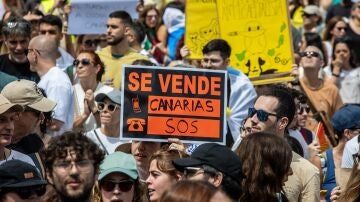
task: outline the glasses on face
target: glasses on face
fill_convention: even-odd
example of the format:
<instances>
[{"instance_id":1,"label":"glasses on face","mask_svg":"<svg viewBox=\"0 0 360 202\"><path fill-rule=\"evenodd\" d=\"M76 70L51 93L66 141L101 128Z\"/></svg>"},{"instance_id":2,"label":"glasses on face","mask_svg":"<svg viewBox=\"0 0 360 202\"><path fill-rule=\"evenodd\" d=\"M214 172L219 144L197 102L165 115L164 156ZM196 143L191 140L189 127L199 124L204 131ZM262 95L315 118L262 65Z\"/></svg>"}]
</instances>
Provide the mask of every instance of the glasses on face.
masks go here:
<instances>
[{"instance_id":1,"label":"glasses on face","mask_svg":"<svg viewBox=\"0 0 360 202\"><path fill-rule=\"evenodd\" d=\"M94 161L86 159L88 160L70 161L60 161L56 163L53 165L58 171L63 172L68 172L70 169L71 171L72 166L76 166L77 169L81 172L89 172L93 165L93 162Z\"/></svg>"},{"instance_id":2,"label":"glasses on face","mask_svg":"<svg viewBox=\"0 0 360 202\"><path fill-rule=\"evenodd\" d=\"M310 14L304 13L302 16L302 17L309 18L313 16L316 16L316 14Z\"/></svg>"},{"instance_id":3,"label":"glasses on face","mask_svg":"<svg viewBox=\"0 0 360 202\"><path fill-rule=\"evenodd\" d=\"M304 51L306 52L301 52L300 55L300 57L314 57L319 58L320 57L320 53L313 51Z\"/></svg>"},{"instance_id":4,"label":"glasses on face","mask_svg":"<svg viewBox=\"0 0 360 202\"><path fill-rule=\"evenodd\" d=\"M185 166L184 171L183 173L185 178L189 178L197 175L202 174L205 172L202 168L196 167L186 167Z\"/></svg>"},{"instance_id":5,"label":"glasses on face","mask_svg":"<svg viewBox=\"0 0 360 202\"><path fill-rule=\"evenodd\" d=\"M117 106L119 105L111 103L107 104L103 103L104 102L99 102L98 105L98 109L100 112L105 111L105 109L106 107L108 111L112 113L116 111L115 110L119 107Z\"/></svg>"},{"instance_id":6,"label":"glasses on face","mask_svg":"<svg viewBox=\"0 0 360 202\"><path fill-rule=\"evenodd\" d=\"M40 55L40 50L36 49L26 49L25 52L26 56L27 55L31 52L35 53L39 55Z\"/></svg>"},{"instance_id":7,"label":"glasses on face","mask_svg":"<svg viewBox=\"0 0 360 202\"><path fill-rule=\"evenodd\" d=\"M43 196L45 194L46 190L46 186L45 185L41 185L39 186L22 187L12 188L5 188L4 191L7 192L13 192L17 194L20 198L24 200L28 199L34 194L35 194L39 197Z\"/></svg>"},{"instance_id":8,"label":"glasses on face","mask_svg":"<svg viewBox=\"0 0 360 202\"><path fill-rule=\"evenodd\" d=\"M248 111L248 117L252 117L256 114L259 121L264 122L266 122L267 121L269 116L274 116L278 118L278 115L273 113L270 113L260 109L261 110L258 110L254 108L249 108Z\"/></svg>"},{"instance_id":9,"label":"glasses on face","mask_svg":"<svg viewBox=\"0 0 360 202\"><path fill-rule=\"evenodd\" d=\"M80 63L84 66L90 65L91 63L89 59L85 58L80 60L76 59L73 61L73 65L74 67L78 67L78 66Z\"/></svg>"},{"instance_id":10,"label":"glasses on face","mask_svg":"<svg viewBox=\"0 0 360 202\"><path fill-rule=\"evenodd\" d=\"M337 27L335 28L339 31L343 31L341 30L346 31L347 28L345 27Z\"/></svg>"},{"instance_id":11,"label":"glasses on face","mask_svg":"<svg viewBox=\"0 0 360 202\"><path fill-rule=\"evenodd\" d=\"M304 112L309 113L310 111L310 107L308 106L299 106L298 112L299 114L303 114Z\"/></svg>"},{"instance_id":12,"label":"glasses on face","mask_svg":"<svg viewBox=\"0 0 360 202\"><path fill-rule=\"evenodd\" d=\"M114 190L116 186L118 186L121 192L126 192L130 191L134 184L134 181L132 180L124 180L117 182L112 181L108 180L104 180L100 182L100 188L105 191L108 192L110 192Z\"/></svg>"},{"instance_id":13,"label":"glasses on face","mask_svg":"<svg viewBox=\"0 0 360 202\"><path fill-rule=\"evenodd\" d=\"M85 46L89 47L96 46L94 47L98 46L99 42L100 44L100 39L96 39L94 40L85 40L84 42Z\"/></svg>"}]
</instances>

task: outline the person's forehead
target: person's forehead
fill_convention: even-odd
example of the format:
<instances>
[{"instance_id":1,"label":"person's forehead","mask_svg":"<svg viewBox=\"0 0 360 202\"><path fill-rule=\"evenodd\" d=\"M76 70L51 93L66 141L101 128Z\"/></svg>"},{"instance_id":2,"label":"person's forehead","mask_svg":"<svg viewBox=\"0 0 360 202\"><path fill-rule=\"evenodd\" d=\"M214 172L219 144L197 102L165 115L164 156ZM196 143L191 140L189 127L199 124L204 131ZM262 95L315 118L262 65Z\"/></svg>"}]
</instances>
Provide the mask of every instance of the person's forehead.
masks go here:
<instances>
[{"instance_id":1,"label":"person's forehead","mask_svg":"<svg viewBox=\"0 0 360 202\"><path fill-rule=\"evenodd\" d=\"M30 38L25 36L19 35L11 35L7 37L6 40L9 41L29 41L30 39Z\"/></svg>"},{"instance_id":2,"label":"person's forehead","mask_svg":"<svg viewBox=\"0 0 360 202\"><path fill-rule=\"evenodd\" d=\"M107 22L108 24L112 24L119 25L123 24L122 20L118 18L109 18Z\"/></svg>"},{"instance_id":3,"label":"person's forehead","mask_svg":"<svg viewBox=\"0 0 360 202\"><path fill-rule=\"evenodd\" d=\"M57 32L58 28L56 25L53 25L45 23L41 23L40 26L40 30L56 30Z\"/></svg>"},{"instance_id":4,"label":"person's forehead","mask_svg":"<svg viewBox=\"0 0 360 202\"><path fill-rule=\"evenodd\" d=\"M320 53L322 51L320 49L314 46L309 46L305 48L305 51L312 51Z\"/></svg>"},{"instance_id":5,"label":"person's forehead","mask_svg":"<svg viewBox=\"0 0 360 202\"><path fill-rule=\"evenodd\" d=\"M212 51L208 53L206 53L204 54L204 58L221 58L221 54L220 51Z\"/></svg>"},{"instance_id":6,"label":"person's forehead","mask_svg":"<svg viewBox=\"0 0 360 202\"><path fill-rule=\"evenodd\" d=\"M259 97L256 101L254 105L254 106L257 110L262 109L269 112L272 112L276 110L278 106L279 102L277 98L272 96L259 96Z\"/></svg>"}]
</instances>

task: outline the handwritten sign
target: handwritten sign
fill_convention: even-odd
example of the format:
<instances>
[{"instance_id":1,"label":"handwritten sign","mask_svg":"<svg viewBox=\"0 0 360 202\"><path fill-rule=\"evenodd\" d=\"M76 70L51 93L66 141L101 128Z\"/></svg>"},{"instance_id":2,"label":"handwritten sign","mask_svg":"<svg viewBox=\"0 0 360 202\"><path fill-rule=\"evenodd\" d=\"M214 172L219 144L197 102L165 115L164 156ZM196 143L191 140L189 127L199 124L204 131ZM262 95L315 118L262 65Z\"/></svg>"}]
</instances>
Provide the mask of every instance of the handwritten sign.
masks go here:
<instances>
[{"instance_id":1,"label":"handwritten sign","mask_svg":"<svg viewBox=\"0 0 360 202\"><path fill-rule=\"evenodd\" d=\"M136 8L137 0L72 0L71 5L71 12L69 16L68 34L102 34L106 33L106 24L109 14L114 11L120 10L124 10L128 12L133 18L138 18L138 13L136 12Z\"/></svg>"},{"instance_id":2,"label":"handwritten sign","mask_svg":"<svg viewBox=\"0 0 360 202\"><path fill-rule=\"evenodd\" d=\"M217 19L216 1L214 0L198 1L200 0L188 0L186 4L186 23L185 42L190 51L190 59L202 59L202 49L206 43L215 38L220 38L219 26L218 17Z\"/></svg>"},{"instance_id":3,"label":"handwritten sign","mask_svg":"<svg viewBox=\"0 0 360 202\"><path fill-rule=\"evenodd\" d=\"M227 76L226 71L216 70L199 70L184 68L178 68L174 69L161 67L156 67L134 66L129 65L123 67L122 103L121 139L128 140L153 141L167 141L167 138L178 138L186 142L216 142L224 144L224 139L226 131L225 121Z\"/></svg>"},{"instance_id":4,"label":"handwritten sign","mask_svg":"<svg viewBox=\"0 0 360 202\"><path fill-rule=\"evenodd\" d=\"M261 84L293 80L289 75L291 71L291 65L293 64L291 38L291 29L288 17L287 1L281 0L258 0L254 1L242 0L222 0L217 2L217 9L218 13L221 37L229 42L232 48L231 65L235 68L239 69L243 72L252 80L254 84Z\"/></svg>"}]
</instances>

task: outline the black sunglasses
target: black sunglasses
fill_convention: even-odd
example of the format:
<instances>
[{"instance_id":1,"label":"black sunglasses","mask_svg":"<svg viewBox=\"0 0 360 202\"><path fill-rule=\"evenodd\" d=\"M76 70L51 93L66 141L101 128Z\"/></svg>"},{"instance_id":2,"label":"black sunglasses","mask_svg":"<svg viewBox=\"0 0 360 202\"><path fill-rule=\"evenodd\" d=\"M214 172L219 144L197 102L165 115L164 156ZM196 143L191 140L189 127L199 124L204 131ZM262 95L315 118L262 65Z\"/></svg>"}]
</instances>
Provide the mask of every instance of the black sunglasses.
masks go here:
<instances>
[{"instance_id":1,"label":"black sunglasses","mask_svg":"<svg viewBox=\"0 0 360 202\"><path fill-rule=\"evenodd\" d=\"M111 104L113 103L108 104L102 103L104 102L99 102L98 105L98 110L101 112L105 110L105 106L108 110L108 111L113 112L117 109L118 105L116 104Z\"/></svg>"},{"instance_id":2,"label":"black sunglasses","mask_svg":"<svg viewBox=\"0 0 360 202\"><path fill-rule=\"evenodd\" d=\"M304 112L309 113L310 111L310 107L306 106L300 106L298 110L299 115L300 114L303 114Z\"/></svg>"},{"instance_id":3,"label":"black sunglasses","mask_svg":"<svg viewBox=\"0 0 360 202\"><path fill-rule=\"evenodd\" d=\"M313 51L304 51L306 52L301 52L300 55L300 57L318 57L316 58L320 57L320 53Z\"/></svg>"},{"instance_id":4,"label":"black sunglasses","mask_svg":"<svg viewBox=\"0 0 360 202\"><path fill-rule=\"evenodd\" d=\"M91 63L89 59L87 59L85 58L80 60L76 59L73 61L73 66L76 67L81 63L83 65L89 65Z\"/></svg>"},{"instance_id":5,"label":"black sunglasses","mask_svg":"<svg viewBox=\"0 0 360 202\"><path fill-rule=\"evenodd\" d=\"M308 18L314 16L318 16L315 14L311 14L303 13L302 16Z\"/></svg>"},{"instance_id":6,"label":"black sunglasses","mask_svg":"<svg viewBox=\"0 0 360 202\"><path fill-rule=\"evenodd\" d=\"M272 116L276 116L278 118L279 116L277 114L271 113L265 111L260 109L261 110L258 110L254 108L249 108L248 111L248 115L249 117L253 117L256 114L259 121L264 122L266 122L267 121L269 116L271 115Z\"/></svg>"},{"instance_id":7,"label":"black sunglasses","mask_svg":"<svg viewBox=\"0 0 360 202\"><path fill-rule=\"evenodd\" d=\"M337 27L335 28L339 31L343 31L342 30L346 31L348 29L345 27Z\"/></svg>"},{"instance_id":8,"label":"black sunglasses","mask_svg":"<svg viewBox=\"0 0 360 202\"><path fill-rule=\"evenodd\" d=\"M38 186L25 187L7 188L2 189L6 192L13 192L17 194L20 198L24 200L27 199L35 193L38 197L42 196L45 194L46 190L46 186L45 185L42 185Z\"/></svg>"},{"instance_id":9,"label":"black sunglasses","mask_svg":"<svg viewBox=\"0 0 360 202\"><path fill-rule=\"evenodd\" d=\"M100 39L96 39L94 40L86 40L84 41L85 45L89 47L92 46L96 46L100 43Z\"/></svg>"},{"instance_id":10,"label":"black sunglasses","mask_svg":"<svg viewBox=\"0 0 360 202\"><path fill-rule=\"evenodd\" d=\"M100 182L100 185L101 189L106 190L104 191L110 192L114 190L117 184L121 192L126 192L130 191L134 184L134 181L132 180L124 180L117 182L112 181L108 180L104 180Z\"/></svg>"}]
</instances>

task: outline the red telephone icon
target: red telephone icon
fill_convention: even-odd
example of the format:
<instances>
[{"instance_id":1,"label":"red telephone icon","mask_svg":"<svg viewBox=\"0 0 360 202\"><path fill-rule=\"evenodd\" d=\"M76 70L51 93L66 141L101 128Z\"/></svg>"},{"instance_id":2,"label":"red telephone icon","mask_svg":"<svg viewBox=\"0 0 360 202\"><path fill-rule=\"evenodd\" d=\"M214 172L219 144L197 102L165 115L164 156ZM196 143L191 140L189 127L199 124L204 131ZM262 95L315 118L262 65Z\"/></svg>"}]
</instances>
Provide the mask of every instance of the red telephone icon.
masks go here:
<instances>
[{"instance_id":1,"label":"red telephone icon","mask_svg":"<svg viewBox=\"0 0 360 202\"><path fill-rule=\"evenodd\" d=\"M144 119L138 118L129 118L127 121L128 127L128 131L144 131L143 125L145 125L145 123L146 123Z\"/></svg>"}]
</instances>

